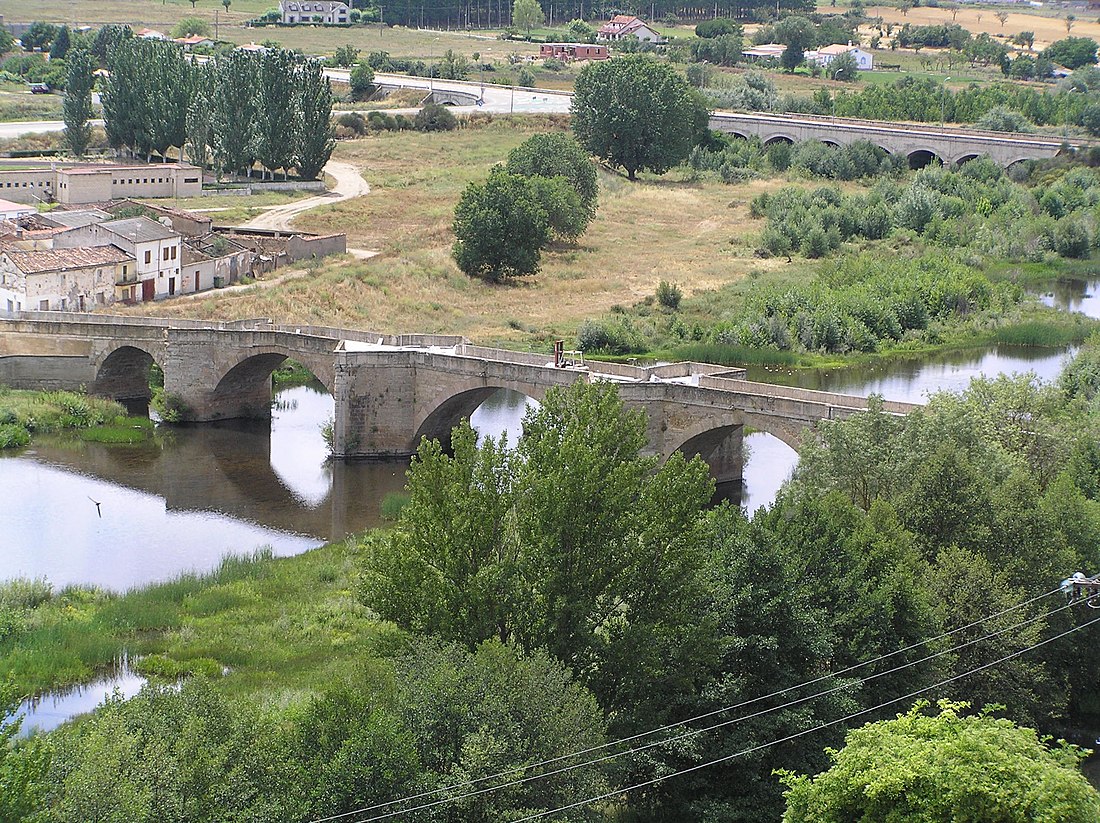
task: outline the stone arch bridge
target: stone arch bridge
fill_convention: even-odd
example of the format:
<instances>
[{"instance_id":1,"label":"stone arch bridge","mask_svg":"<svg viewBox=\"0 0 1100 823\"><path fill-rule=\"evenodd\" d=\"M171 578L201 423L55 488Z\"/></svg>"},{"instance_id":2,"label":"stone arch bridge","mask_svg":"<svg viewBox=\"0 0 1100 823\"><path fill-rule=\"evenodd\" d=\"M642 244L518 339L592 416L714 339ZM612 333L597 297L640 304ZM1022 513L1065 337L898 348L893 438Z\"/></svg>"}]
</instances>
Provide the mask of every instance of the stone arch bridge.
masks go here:
<instances>
[{"instance_id":1,"label":"stone arch bridge","mask_svg":"<svg viewBox=\"0 0 1100 823\"><path fill-rule=\"evenodd\" d=\"M615 381L626 406L645 409L648 416L648 452L666 458L677 451L704 458L718 481L740 480L744 426L771 433L796 449L803 431L820 420L842 418L867 408L865 398L776 386L746 380L743 371L699 363L679 363L650 367L591 362L587 367L556 367L548 356L474 346L459 336L399 335L311 326L279 326L262 319L227 323L29 311L0 317L0 384L29 389L87 389L93 393L124 400L149 398L148 371L153 362L163 368L165 391L176 398L186 423L270 416L271 374L288 356L304 364L331 392L335 400L334 454L342 458L407 459L424 436L449 444L450 429L498 389L513 389L540 401L549 389L582 380ZM902 415L915 407L887 400L885 410Z\"/></svg>"},{"instance_id":2,"label":"stone arch bridge","mask_svg":"<svg viewBox=\"0 0 1100 823\"><path fill-rule=\"evenodd\" d=\"M715 111L710 118L710 129L743 137L757 136L765 145L779 141L792 143L811 140L839 146L866 140L891 154L905 156L911 168L919 168L937 159L946 166L955 166L986 154L1004 168L1025 160L1051 158L1066 150L1085 145L1088 141L1073 140L1067 141L1052 136L983 131L930 124L906 124L867 120L799 115Z\"/></svg>"}]
</instances>

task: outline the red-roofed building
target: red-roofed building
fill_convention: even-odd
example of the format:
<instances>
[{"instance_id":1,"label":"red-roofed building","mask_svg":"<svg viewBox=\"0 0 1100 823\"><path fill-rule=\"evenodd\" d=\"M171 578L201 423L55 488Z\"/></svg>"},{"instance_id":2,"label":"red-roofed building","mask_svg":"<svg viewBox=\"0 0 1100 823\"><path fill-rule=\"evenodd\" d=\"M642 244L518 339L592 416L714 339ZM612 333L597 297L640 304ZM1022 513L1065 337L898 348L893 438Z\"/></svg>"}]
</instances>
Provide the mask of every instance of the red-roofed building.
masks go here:
<instances>
[{"instance_id":1,"label":"red-roofed building","mask_svg":"<svg viewBox=\"0 0 1100 823\"><path fill-rule=\"evenodd\" d=\"M35 310L84 311L114 302L117 284L127 279L135 270L136 262L132 255L113 245L95 247L28 251L8 247L0 251L0 308L10 311Z\"/></svg>"},{"instance_id":2,"label":"red-roofed building","mask_svg":"<svg viewBox=\"0 0 1100 823\"><path fill-rule=\"evenodd\" d=\"M662 43L666 41L659 33L637 17L626 15L616 15L597 31L597 40L614 42L630 38L635 38L641 42Z\"/></svg>"},{"instance_id":3,"label":"red-roofed building","mask_svg":"<svg viewBox=\"0 0 1100 823\"><path fill-rule=\"evenodd\" d=\"M604 60L609 58L608 46L600 44L553 43L545 43L540 45L540 57L565 61L584 60Z\"/></svg>"}]
</instances>

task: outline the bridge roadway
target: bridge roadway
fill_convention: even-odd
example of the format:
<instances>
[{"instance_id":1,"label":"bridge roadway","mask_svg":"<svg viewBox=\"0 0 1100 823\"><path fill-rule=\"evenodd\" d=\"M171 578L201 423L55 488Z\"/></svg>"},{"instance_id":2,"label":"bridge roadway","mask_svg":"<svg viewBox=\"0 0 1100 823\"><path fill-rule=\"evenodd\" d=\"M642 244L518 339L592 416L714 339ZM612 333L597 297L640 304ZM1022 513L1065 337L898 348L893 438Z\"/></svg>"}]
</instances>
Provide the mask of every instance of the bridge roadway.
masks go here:
<instances>
[{"instance_id":1,"label":"bridge roadway","mask_svg":"<svg viewBox=\"0 0 1100 823\"><path fill-rule=\"evenodd\" d=\"M87 389L93 393L121 400L149 398L148 371L154 361L163 369L165 392L173 399L184 423L270 416L271 372L289 357L303 363L331 391L335 401L333 454L345 458L406 458L425 435L449 445L450 429L498 389L513 389L541 401L549 389L582 380L615 381L626 406L646 410L648 418L648 452L666 458L676 451L703 456L718 481L740 480L742 467L741 443L745 425L767 432L797 448L804 430L822 420L846 417L867 408L866 398L747 381L744 370L690 362L645 367L592 361L584 367L556 367L548 356L475 346L462 337L442 335L391 335L361 330L277 325L263 319L225 323L56 312L0 314L0 384L26 389ZM904 415L915 406L886 400L886 411Z\"/></svg>"}]
</instances>

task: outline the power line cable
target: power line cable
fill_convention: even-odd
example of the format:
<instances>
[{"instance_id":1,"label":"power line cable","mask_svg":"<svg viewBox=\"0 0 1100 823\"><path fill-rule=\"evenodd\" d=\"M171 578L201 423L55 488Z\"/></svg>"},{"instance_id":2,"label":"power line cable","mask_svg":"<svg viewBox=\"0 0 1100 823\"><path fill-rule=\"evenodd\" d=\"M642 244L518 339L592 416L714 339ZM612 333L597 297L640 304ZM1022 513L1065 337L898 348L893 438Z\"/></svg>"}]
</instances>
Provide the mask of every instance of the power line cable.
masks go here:
<instances>
[{"instance_id":1,"label":"power line cable","mask_svg":"<svg viewBox=\"0 0 1100 823\"><path fill-rule=\"evenodd\" d=\"M722 757L597 796L556 808L515 819L509 823L526 823L592 803L601 801L715 765L793 740L814 732L848 721L897 703L911 699L932 690L985 670L1020 656L1099 622L1100 616L1089 621L991 662L904 695L831 721L821 723L814 727Z\"/></svg>"},{"instance_id":2,"label":"power line cable","mask_svg":"<svg viewBox=\"0 0 1100 823\"><path fill-rule=\"evenodd\" d=\"M672 736L582 762L517 778L483 788L366 818L356 823L369 823L432 808L456 801L609 761L627 754L633 754L791 707L844 690L857 688L872 680L889 675L1026 626L1070 608L1077 603L1071 603L967 642L869 676L750 714ZM526 766L518 766L510 770L443 788L314 821L318 823L381 810L389 806L403 804L445 791L468 789L479 783L557 762L682 726L694 720L704 719L838 676L975 626L1027 605L1060 590L1056 589L946 633L828 675L729 707L712 711L694 718L634 735L630 737Z\"/></svg>"},{"instance_id":3,"label":"power line cable","mask_svg":"<svg viewBox=\"0 0 1100 823\"><path fill-rule=\"evenodd\" d=\"M741 708L846 674L948 637L1029 605L1061 591L1059 587L962 626L866 661L853 665L834 673L829 673L799 684L669 724L580 750L471 780L438 788L402 798L318 819L312 823L326 823L354 815L373 811L505 777L520 769L535 769L640 739L661 732Z\"/></svg>"}]
</instances>

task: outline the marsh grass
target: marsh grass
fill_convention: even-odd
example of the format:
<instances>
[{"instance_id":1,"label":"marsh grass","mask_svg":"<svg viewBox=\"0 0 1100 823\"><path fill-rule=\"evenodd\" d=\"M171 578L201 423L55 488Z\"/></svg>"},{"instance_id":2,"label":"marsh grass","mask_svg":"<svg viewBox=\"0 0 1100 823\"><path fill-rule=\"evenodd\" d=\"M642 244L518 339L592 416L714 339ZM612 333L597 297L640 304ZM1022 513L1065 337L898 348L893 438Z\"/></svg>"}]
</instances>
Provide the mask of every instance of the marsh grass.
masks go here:
<instances>
[{"instance_id":1,"label":"marsh grass","mask_svg":"<svg viewBox=\"0 0 1100 823\"><path fill-rule=\"evenodd\" d=\"M11 677L19 691L30 694L86 680L110 668L125 652L139 671L170 680L191 673L220 674L228 668L222 684L230 692L275 695L283 690L310 691L322 687L353 662L364 660L400 645L400 635L394 627L380 622L356 600L355 541L328 545L292 558L275 558L269 550L225 558L216 569L206 574L187 573L165 582L134 589L123 594L78 587L67 588L27 611L25 632L0 642L0 679Z\"/></svg>"}]
</instances>

